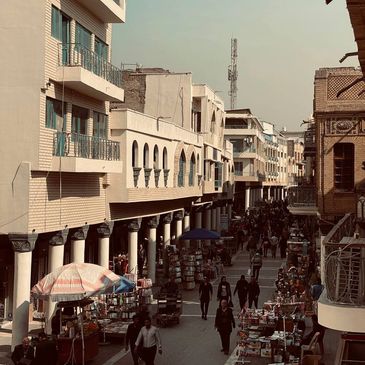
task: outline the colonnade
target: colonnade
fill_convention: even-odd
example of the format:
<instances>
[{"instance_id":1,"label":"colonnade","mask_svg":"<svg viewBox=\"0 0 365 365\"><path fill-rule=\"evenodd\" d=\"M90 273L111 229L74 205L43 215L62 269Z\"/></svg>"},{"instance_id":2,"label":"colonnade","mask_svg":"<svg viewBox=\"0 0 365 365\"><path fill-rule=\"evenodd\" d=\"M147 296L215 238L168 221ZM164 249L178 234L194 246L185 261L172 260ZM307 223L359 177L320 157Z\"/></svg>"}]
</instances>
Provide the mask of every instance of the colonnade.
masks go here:
<instances>
[{"instance_id":1,"label":"colonnade","mask_svg":"<svg viewBox=\"0 0 365 365\"><path fill-rule=\"evenodd\" d=\"M32 254L38 237L38 233L24 234L14 234L7 235L14 251L13 321L12 349L21 342L28 333L29 327L29 316L32 262ZM222 212L226 212L230 219L232 214L232 204L222 207L215 205L207 204L207 208L194 209L194 228L203 228L220 232L220 217ZM183 233L190 230L190 213L182 210L162 215L163 235L163 243L165 247L172 243L171 224L174 224L174 231L176 243ZM64 248L70 231L66 228L57 232L49 239L48 254L48 273L53 271L64 264ZM148 225L148 238L147 263L148 276L155 283L156 273L157 228L160 220L160 216L149 217ZM110 245L110 237L113 231L114 221L105 221L96 228L98 236L98 264L109 269ZM140 229L141 219L134 219L128 225L128 250L129 272L137 274L138 248L138 233ZM81 263L85 262L85 244L90 226L86 224L73 231L71 238L71 262ZM46 327L47 332L51 332L50 321L55 309L55 303L47 302L45 307ZM190 243L188 241L183 244L188 248Z\"/></svg>"}]
</instances>

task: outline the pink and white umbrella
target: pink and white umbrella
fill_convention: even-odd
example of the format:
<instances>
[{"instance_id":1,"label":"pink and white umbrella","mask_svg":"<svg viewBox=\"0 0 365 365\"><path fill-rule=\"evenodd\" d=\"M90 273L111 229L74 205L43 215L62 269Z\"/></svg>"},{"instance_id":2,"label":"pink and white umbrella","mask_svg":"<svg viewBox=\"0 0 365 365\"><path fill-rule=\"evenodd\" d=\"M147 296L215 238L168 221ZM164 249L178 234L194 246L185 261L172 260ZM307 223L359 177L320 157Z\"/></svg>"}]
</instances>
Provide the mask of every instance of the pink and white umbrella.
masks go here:
<instances>
[{"instance_id":1,"label":"pink and white umbrella","mask_svg":"<svg viewBox=\"0 0 365 365\"><path fill-rule=\"evenodd\" d=\"M72 263L67 265L63 266L48 274L35 285L33 287L31 291L34 297L42 299L50 300L54 302L80 300L90 296L96 295L101 293L105 290L115 285L120 281L120 277L104 267L98 265L86 263Z\"/></svg>"}]
</instances>

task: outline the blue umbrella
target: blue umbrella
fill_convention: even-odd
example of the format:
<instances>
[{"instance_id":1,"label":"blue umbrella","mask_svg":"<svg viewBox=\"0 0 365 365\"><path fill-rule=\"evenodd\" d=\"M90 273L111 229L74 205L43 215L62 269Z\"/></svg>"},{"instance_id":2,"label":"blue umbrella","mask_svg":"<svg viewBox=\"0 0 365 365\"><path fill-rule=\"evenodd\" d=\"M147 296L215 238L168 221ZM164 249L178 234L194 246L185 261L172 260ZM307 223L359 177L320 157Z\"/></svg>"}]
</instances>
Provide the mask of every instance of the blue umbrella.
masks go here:
<instances>
[{"instance_id":1,"label":"blue umbrella","mask_svg":"<svg viewBox=\"0 0 365 365\"><path fill-rule=\"evenodd\" d=\"M118 294L119 293L123 293L131 291L136 285L134 282L129 280L123 276L121 276L121 279L119 283L115 288L114 293Z\"/></svg>"},{"instance_id":2,"label":"blue umbrella","mask_svg":"<svg viewBox=\"0 0 365 365\"><path fill-rule=\"evenodd\" d=\"M182 240L218 240L222 237L216 232L205 229L197 228L184 233L184 234L180 236L181 241Z\"/></svg>"}]
</instances>

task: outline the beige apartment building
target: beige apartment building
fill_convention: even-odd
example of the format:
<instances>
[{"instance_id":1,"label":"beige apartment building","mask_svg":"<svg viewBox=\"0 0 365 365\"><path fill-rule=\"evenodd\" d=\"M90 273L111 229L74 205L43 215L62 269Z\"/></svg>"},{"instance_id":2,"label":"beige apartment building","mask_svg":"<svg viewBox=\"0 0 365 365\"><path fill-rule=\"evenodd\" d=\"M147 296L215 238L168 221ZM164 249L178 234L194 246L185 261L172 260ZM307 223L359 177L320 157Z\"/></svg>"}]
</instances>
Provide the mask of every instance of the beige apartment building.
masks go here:
<instances>
[{"instance_id":1,"label":"beige apartment building","mask_svg":"<svg viewBox=\"0 0 365 365\"><path fill-rule=\"evenodd\" d=\"M7 125L7 133L1 135L2 171L0 179L0 283L0 303L5 305L4 317L12 320L13 335L12 344L17 345L28 331L28 321L33 311L44 312L47 320L52 314L54 306L39 302L30 307L30 287L47 273L68 262L89 262L108 267L112 255L123 251L128 253L131 271L136 272L138 242L148 242L148 276L155 277L156 238L162 235L165 245L175 242L183 231L189 230L192 216L192 226L220 230L220 216L231 212L234 183L233 177L232 146L223 140L225 118L223 102L206 85L192 85L191 74L144 73L143 87L134 87L144 98L143 107L130 105L131 85L119 69L111 64L111 23L125 22L125 0L32 0L25 2L15 0L3 6L0 15L0 40L4 54L0 61L3 72L0 87L0 122ZM110 112L111 101L117 108Z\"/></svg>"}]
</instances>

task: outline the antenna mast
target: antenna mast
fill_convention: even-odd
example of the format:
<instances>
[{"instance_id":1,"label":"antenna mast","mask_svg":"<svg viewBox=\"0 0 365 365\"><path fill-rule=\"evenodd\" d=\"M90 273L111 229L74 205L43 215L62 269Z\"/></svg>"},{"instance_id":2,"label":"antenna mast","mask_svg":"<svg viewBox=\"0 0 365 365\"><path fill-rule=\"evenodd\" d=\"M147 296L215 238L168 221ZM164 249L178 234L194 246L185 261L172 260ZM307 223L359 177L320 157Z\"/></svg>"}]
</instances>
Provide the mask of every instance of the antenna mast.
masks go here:
<instances>
[{"instance_id":1,"label":"antenna mast","mask_svg":"<svg viewBox=\"0 0 365 365\"><path fill-rule=\"evenodd\" d=\"M235 109L235 105L237 96L237 80L238 76L237 65L237 38L231 38L231 65L228 66L228 79L230 82L230 90L228 94L230 97L230 106L231 110Z\"/></svg>"}]
</instances>

